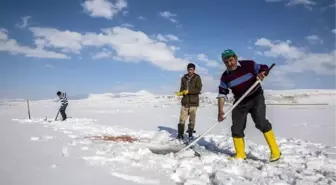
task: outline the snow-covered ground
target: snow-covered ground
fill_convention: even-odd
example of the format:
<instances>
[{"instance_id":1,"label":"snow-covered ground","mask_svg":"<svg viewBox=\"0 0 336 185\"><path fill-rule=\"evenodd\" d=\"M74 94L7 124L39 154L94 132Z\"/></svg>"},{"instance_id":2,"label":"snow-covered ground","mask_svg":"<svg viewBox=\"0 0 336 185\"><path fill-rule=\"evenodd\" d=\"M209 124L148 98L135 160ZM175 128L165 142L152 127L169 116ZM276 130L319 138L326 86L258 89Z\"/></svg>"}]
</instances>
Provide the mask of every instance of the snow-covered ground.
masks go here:
<instances>
[{"instance_id":1,"label":"snow-covered ground","mask_svg":"<svg viewBox=\"0 0 336 185\"><path fill-rule=\"evenodd\" d=\"M122 185L145 184L233 184L237 185L258 184L287 185L336 184L336 163L335 112L336 90L294 90L290 91L265 91L268 105L267 116L272 123L281 150L283 155L280 161L270 164L266 162L269 156L269 150L261 133L257 130L249 116L246 132L246 151L250 159L243 162L227 160L234 151L230 133L231 121L230 117L216 127L195 145L195 150L201 153L201 157L194 156L192 151L188 150L180 156L156 154L150 150L179 146L170 141L176 135L176 127L179 115L179 99L174 96L154 95L147 92L90 95L87 99L77 100L70 100L67 112L72 118L64 122L52 121L56 115L59 104L50 100L32 101L30 104L32 120L27 119L27 111L26 102L21 100L0 101L0 185L27 184L41 185L48 184L118 184ZM203 93L197 115L196 129L198 134L202 134L211 126L216 123L217 113L215 94L211 93ZM85 136L109 135L113 136L132 135L141 141L132 143L90 140Z\"/></svg>"}]
</instances>

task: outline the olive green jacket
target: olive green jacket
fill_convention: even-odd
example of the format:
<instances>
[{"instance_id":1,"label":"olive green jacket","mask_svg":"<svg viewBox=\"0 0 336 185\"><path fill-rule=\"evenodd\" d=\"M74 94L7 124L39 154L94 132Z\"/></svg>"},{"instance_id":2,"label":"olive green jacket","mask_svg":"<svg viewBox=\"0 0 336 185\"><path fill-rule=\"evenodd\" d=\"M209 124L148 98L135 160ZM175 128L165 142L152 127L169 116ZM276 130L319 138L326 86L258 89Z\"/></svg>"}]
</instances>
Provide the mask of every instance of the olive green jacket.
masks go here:
<instances>
[{"instance_id":1,"label":"olive green jacket","mask_svg":"<svg viewBox=\"0 0 336 185\"><path fill-rule=\"evenodd\" d=\"M190 92L186 95L184 95L181 101L181 104L184 106L199 106L199 94L201 93L202 87L203 86L201 78L198 74L194 73L194 74L190 79L190 81L188 74L185 74L181 79L180 91L187 90Z\"/></svg>"}]
</instances>

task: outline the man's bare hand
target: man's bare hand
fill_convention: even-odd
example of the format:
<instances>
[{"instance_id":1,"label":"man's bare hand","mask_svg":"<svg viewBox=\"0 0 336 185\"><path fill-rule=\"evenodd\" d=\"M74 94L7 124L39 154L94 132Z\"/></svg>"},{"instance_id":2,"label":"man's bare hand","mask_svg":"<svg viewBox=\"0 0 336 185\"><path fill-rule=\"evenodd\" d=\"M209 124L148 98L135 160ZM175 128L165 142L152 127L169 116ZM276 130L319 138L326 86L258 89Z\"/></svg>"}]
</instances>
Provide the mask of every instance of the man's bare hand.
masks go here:
<instances>
[{"instance_id":1,"label":"man's bare hand","mask_svg":"<svg viewBox=\"0 0 336 185\"><path fill-rule=\"evenodd\" d=\"M257 79L261 81L265 78L265 71L260 72L257 76Z\"/></svg>"},{"instance_id":2,"label":"man's bare hand","mask_svg":"<svg viewBox=\"0 0 336 185\"><path fill-rule=\"evenodd\" d=\"M225 118L224 117L224 112L222 111L221 110L218 114L218 122L222 122Z\"/></svg>"}]
</instances>

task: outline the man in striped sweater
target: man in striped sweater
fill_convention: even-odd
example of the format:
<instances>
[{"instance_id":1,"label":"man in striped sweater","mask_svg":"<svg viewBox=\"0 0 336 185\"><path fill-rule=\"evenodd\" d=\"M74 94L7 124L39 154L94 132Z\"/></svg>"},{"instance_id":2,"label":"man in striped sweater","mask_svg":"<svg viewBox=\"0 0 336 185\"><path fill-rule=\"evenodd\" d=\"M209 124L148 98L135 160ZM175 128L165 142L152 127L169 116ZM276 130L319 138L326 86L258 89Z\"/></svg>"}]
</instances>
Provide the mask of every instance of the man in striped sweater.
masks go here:
<instances>
[{"instance_id":1,"label":"man in striped sweater","mask_svg":"<svg viewBox=\"0 0 336 185\"><path fill-rule=\"evenodd\" d=\"M266 108L263 90L260 84L259 84L232 110L232 122L231 131L236 152L236 155L232 159L246 159L244 137L244 131L246 127L247 117L248 113L250 113L253 121L257 129L261 131L270 148L271 152L270 161L275 161L279 159L281 154L276 142L271 123L266 119ZM265 73L268 69L268 65L258 64L251 60L242 60L238 61L236 55L232 50L228 49L222 53L222 59L227 69L222 75L220 80L218 100L218 121L220 122L224 120L224 114L223 107L229 93L230 88L234 96L235 102L256 82L258 77L261 81L265 77Z\"/></svg>"},{"instance_id":2,"label":"man in striped sweater","mask_svg":"<svg viewBox=\"0 0 336 185\"><path fill-rule=\"evenodd\" d=\"M66 94L64 91L63 93L59 91L58 90L57 95L60 99L59 101L61 101L61 106L59 110L62 116L62 121L66 120L67 119L67 115L66 115L65 111L68 105L68 101L66 95Z\"/></svg>"}]
</instances>

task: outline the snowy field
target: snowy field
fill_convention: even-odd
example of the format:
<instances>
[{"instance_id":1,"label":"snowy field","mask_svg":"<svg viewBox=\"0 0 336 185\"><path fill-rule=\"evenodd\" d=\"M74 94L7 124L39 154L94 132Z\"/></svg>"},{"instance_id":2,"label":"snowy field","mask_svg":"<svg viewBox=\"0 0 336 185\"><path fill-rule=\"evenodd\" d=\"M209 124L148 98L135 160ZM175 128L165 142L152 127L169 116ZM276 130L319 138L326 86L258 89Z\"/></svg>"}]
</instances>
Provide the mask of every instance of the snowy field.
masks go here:
<instances>
[{"instance_id":1,"label":"snowy field","mask_svg":"<svg viewBox=\"0 0 336 185\"><path fill-rule=\"evenodd\" d=\"M137 93L97 94L90 95L87 99L77 100L69 100L67 114L72 117L65 122L53 121L60 104L51 100L31 101L30 105L32 120L28 119L26 102L21 100L6 100L0 101L0 185L19 185L23 184L40 185L78 184L85 185L91 184L102 185L112 184L123 185L144 184L148 185L153 184L172 185L176 184L225 185L325 185L329 184L336 185L336 155L335 118L336 90L293 90L291 91L266 91L267 106L267 117L271 121L283 155L281 160L270 164L266 162L269 157L269 149L261 133L257 130L249 116L246 131L246 151L249 159L245 161L229 161L228 158L234 151L232 140L230 136L231 120L229 116L224 122L219 124L207 135L196 144L195 148L202 156L194 156L192 150L188 150L177 157L170 153L165 155L152 153L152 149L161 149L179 146L170 140L178 135L176 130L179 114L179 99L174 96L155 95L142 91ZM197 134L202 134L217 121L216 94L204 93L201 99L201 105L198 109L196 127ZM86 136L108 135L112 136L127 135L133 136L141 141L132 143L92 140ZM224 110L229 109L229 104Z\"/></svg>"}]
</instances>

